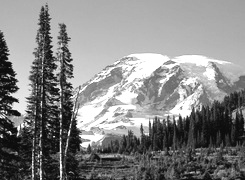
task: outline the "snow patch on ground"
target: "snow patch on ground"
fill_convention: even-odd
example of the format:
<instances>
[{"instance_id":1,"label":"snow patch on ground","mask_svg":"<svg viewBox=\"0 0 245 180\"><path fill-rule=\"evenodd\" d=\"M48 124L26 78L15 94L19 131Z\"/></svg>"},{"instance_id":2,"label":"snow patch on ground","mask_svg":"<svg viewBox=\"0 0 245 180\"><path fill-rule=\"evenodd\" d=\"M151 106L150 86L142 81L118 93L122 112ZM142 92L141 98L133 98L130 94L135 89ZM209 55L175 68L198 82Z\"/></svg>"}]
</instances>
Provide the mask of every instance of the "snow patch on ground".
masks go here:
<instances>
[{"instance_id":1,"label":"snow patch on ground","mask_svg":"<svg viewBox=\"0 0 245 180\"><path fill-rule=\"evenodd\" d=\"M91 135L83 135L83 133L80 137L85 140L84 141L81 145L82 147L87 148L89 144L91 145L94 143L102 141L106 134L116 134L118 135L127 134L128 130L132 130L133 132L136 136L140 136L140 127L142 123L142 125L146 134L148 133L149 119L145 118L129 118L129 121L125 123L126 122L118 122L113 124L109 124L104 126L100 126L101 130L102 131L107 133L105 134L99 134L95 133ZM116 127L126 127L126 129L125 129L119 130L121 129ZM153 120L151 119L150 121L152 122Z\"/></svg>"},{"instance_id":2,"label":"snow patch on ground","mask_svg":"<svg viewBox=\"0 0 245 180\"><path fill-rule=\"evenodd\" d=\"M117 99L126 104L130 104L134 103L134 99L139 95L137 93L131 92L127 90L124 91L119 95L116 97Z\"/></svg>"},{"instance_id":3,"label":"snow patch on ground","mask_svg":"<svg viewBox=\"0 0 245 180\"><path fill-rule=\"evenodd\" d=\"M211 66L213 65L209 65L206 67L206 71L202 74L208 78L208 80L215 80L216 73L213 67Z\"/></svg>"},{"instance_id":4,"label":"snow patch on ground","mask_svg":"<svg viewBox=\"0 0 245 180\"><path fill-rule=\"evenodd\" d=\"M91 145L94 141L94 143L99 141L104 138L104 135L99 134L95 134L93 135L81 135L80 137L85 140L87 141L83 142L82 142L81 146L87 148L89 144Z\"/></svg>"},{"instance_id":5,"label":"snow patch on ground","mask_svg":"<svg viewBox=\"0 0 245 180\"><path fill-rule=\"evenodd\" d=\"M198 100L202 93L203 89L202 89L203 87L202 86L198 86L197 90L192 94L188 96L188 97L183 100L178 102L176 106L169 112L173 114L174 114L178 115L176 114L181 114L183 117L189 115L191 113L193 105L198 105ZM197 108L199 107L194 107Z\"/></svg>"}]
</instances>

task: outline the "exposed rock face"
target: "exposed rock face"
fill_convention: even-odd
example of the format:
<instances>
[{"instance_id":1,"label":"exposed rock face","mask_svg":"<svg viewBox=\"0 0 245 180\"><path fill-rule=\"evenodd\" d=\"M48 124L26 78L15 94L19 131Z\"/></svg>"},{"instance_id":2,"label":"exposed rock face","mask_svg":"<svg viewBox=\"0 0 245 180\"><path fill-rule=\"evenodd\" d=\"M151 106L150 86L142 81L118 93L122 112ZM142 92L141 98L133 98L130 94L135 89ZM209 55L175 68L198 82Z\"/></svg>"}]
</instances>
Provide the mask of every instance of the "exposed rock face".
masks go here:
<instances>
[{"instance_id":1,"label":"exposed rock face","mask_svg":"<svg viewBox=\"0 0 245 180\"><path fill-rule=\"evenodd\" d=\"M245 76L242 70L235 65L228 62L210 59L202 56L182 56L171 59L166 56L155 54L134 54L123 58L108 66L89 81L82 86L79 96L81 107L79 110L78 125L82 130L98 130L98 128L105 134L120 134L127 133L128 129L133 129L135 132L139 129L141 122L145 128L149 122L149 118L156 116L154 115L163 116L166 114L177 114L188 115L192 108L201 108L201 106L209 104L214 100L220 100L229 93L245 87Z\"/></svg>"}]
</instances>

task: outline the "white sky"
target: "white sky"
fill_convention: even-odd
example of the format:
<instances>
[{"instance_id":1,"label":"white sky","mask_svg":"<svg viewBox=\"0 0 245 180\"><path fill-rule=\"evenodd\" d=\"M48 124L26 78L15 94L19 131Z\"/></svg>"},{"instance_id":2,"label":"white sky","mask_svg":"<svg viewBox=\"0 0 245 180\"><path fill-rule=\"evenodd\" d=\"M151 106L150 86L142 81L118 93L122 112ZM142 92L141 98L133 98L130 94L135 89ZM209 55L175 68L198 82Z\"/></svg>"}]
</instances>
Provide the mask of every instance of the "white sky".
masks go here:
<instances>
[{"instance_id":1,"label":"white sky","mask_svg":"<svg viewBox=\"0 0 245 180\"><path fill-rule=\"evenodd\" d=\"M245 0L239 0L149 0L57 0L2 0L0 8L0 30L4 33L10 53L10 59L12 62L19 81L18 85L20 89L16 95L21 102L15 107L23 114L26 106L25 99L29 95L28 86L29 82L28 78L31 64L34 58L32 53L36 45L35 40L38 24L37 26L41 6L48 3L50 9L52 34L55 53L58 33L58 23L66 23L68 33L71 38L70 49L74 62L75 70L74 87L82 84L91 78L106 66L126 55L146 52L163 54L172 57L189 54L203 55L217 59L233 62L241 66L245 66L245 9Z\"/></svg>"}]
</instances>

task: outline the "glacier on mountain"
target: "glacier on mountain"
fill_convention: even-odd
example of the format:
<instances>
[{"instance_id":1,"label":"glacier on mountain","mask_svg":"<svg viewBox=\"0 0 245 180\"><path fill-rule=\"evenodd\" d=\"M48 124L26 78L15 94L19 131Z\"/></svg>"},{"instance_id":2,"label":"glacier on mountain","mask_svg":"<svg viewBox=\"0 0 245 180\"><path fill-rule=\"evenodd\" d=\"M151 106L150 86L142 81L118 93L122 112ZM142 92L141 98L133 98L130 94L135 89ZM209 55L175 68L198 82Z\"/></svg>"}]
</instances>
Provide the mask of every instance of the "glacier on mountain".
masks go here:
<instances>
[{"instance_id":1,"label":"glacier on mountain","mask_svg":"<svg viewBox=\"0 0 245 180\"><path fill-rule=\"evenodd\" d=\"M90 136L90 140L83 144L84 147L95 139L93 136L99 135L99 137L111 134L115 135L126 134L129 129L133 130L135 134L139 134L139 128L142 123L146 133L149 120L157 116L164 118L167 115L177 115L187 116L193 108L200 108L204 105L208 105L214 100L220 100L229 93L241 88L245 88L245 79L241 68L229 62L214 59L196 55L185 55L173 58L157 54L146 53L144 54L132 54L123 58L108 66L82 86L79 96L79 101L80 105L78 121L78 127L85 131L92 132ZM89 139L89 135L82 135L82 139Z\"/></svg>"}]
</instances>

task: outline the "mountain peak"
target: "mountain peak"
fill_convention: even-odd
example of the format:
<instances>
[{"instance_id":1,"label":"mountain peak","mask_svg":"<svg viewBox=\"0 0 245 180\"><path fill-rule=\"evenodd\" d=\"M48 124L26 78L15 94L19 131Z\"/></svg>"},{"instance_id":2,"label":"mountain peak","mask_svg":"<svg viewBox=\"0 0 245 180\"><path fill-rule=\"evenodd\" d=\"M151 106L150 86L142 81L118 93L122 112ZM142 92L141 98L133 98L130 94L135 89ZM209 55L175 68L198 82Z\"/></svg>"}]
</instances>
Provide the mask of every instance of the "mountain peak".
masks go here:
<instances>
[{"instance_id":1,"label":"mountain peak","mask_svg":"<svg viewBox=\"0 0 245 180\"><path fill-rule=\"evenodd\" d=\"M205 57L207 56L197 55L184 55L176 57L172 60L179 63L189 63L194 64L198 66L209 66L207 65L211 63L210 62L216 63L219 64L233 64L231 63L226 61L218 60L211 58Z\"/></svg>"},{"instance_id":2,"label":"mountain peak","mask_svg":"<svg viewBox=\"0 0 245 180\"><path fill-rule=\"evenodd\" d=\"M219 64L232 64L232 63L227 61L219 60L212 58L207 57L202 55L180 55L182 56L178 56L170 60L177 62L178 63L190 63L195 64L201 66L206 66L211 62ZM125 57L137 58L136 59L145 61L154 60L160 60L164 62L168 59L169 61L170 59L168 56L160 54L154 53L137 53L135 54L131 54Z\"/></svg>"},{"instance_id":3,"label":"mountain peak","mask_svg":"<svg viewBox=\"0 0 245 180\"><path fill-rule=\"evenodd\" d=\"M239 78L242 74L238 71L238 67L229 62L214 59L198 55L185 55L173 58L159 54L149 53L142 53L140 54L133 54L126 56L105 68L93 78L84 85L79 95L80 105L78 120L78 127L86 131L93 131L93 136L104 137L98 133L98 129L105 134L125 134L129 129L134 131L135 134L139 134L139 128L141 124L148 126L149 120L157 116L164 118L167 114L180 115L184 116L189 114L193 108L199 108L203 105L208 105L214 100L220 100L229 93L241 88L245 88L245 79ZM91 134L91 142L93 138Z\"/></svg>"},{"instance_id":4,"label":"mountain peak","mask_svg":"<svg viewBox=\"0 0 245 180\"><path fill-rule=\"evenodd\" d=\"M133 54L126 56L129 57L134 57L140 60L148 60L146 61L153 60L162 60L163 62L167 61L165 60L170 58L168 56L160 55L162 54L152 53L139 53L137 54Z\"/></svg>"}]
</instances>

